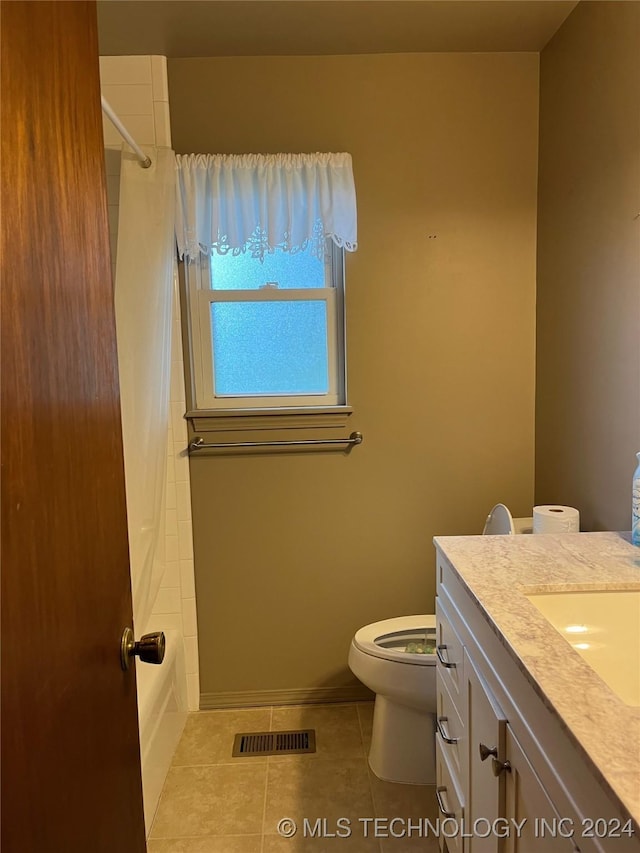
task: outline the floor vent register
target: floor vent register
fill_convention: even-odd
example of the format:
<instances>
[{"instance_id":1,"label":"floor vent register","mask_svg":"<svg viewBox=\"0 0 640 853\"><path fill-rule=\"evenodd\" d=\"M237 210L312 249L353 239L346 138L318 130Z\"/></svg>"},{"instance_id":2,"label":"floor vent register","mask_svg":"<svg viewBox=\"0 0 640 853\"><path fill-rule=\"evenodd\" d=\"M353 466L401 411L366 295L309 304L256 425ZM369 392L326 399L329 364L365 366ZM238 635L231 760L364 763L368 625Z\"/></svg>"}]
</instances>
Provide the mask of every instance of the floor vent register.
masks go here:
<instances>
[{"instance_id":1,"label":"floor vent register","mask_svg":"<svg viewBox=\"0 0 640 853\"><path fill-rule=\"evenodd\" d=\"M315 730L310 728L305 730L298 730L274 732L260 732L240 733L235 736L232 755L236 757L284 754L316 753Z\"/></svg>"}]
</instances>

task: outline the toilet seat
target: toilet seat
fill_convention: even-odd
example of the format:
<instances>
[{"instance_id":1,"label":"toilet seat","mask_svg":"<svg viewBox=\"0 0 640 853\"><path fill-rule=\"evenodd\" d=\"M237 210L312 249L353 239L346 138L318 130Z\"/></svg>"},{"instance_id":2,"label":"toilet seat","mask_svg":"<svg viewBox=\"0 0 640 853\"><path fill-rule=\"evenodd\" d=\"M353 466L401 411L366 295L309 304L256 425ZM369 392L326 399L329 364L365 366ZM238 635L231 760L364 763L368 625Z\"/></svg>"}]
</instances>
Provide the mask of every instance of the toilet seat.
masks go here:
<instances>
[{"instance_id":1,"label":"toilet seat","mask_svg":"<svg viewBox=\"0 0 640 853\"><path fill-rule=\"evenodd\" d=\"M386 647L380 643L407 642L419 642L424 640L427 631L435 637L436 618L434 614L399 617L381 621L364 626L356 632L353 641L354 646L364 653L385 660L400 662L413 665L428 666L436 665L436 654L418 654L404 651L391 647Z\"/></svg>"},{"instance_id":2,"label":"toilet seat","mask_svg":"<svg viewBox=\"0 0 640 853\"><path fill-rule=\"evenodd\" d=\"M516 533L513 518L508 508L504 504L500 503L494 506L487 517L483 531L483 535L513 535Z\"/></svg>"}]
</instances>

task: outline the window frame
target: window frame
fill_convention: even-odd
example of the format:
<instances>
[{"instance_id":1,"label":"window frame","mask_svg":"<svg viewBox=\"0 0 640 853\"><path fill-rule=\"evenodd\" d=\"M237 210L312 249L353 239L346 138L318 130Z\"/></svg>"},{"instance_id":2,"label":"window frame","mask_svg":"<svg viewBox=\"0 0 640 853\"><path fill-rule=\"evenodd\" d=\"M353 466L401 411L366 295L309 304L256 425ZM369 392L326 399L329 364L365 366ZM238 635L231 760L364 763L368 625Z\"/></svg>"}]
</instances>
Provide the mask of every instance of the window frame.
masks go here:
<instances>
[{"instance_id":1,"label":"window frame","mask_svg":"<svg viewBox=\"0 0 640 853\"><path fill-rule=\"evenodd\" d=\"M203 255L198 260L181 264L183 315L186 319L185 359L187 366L187 416L197 430L213 430L277 428L295 426L342 426L352 411L346 401L345 251L328 238L329 266L325 288L251 289L253 290L215 289L211 287L210 259ZM329 394L299 395L216 396L207 394L207 388L213 388L214 366L211 333L211 304L215 302L264 301L297 301L302 300L323 300L327 307L327 345L329 380Z\"/></svg>"}]
</instances>

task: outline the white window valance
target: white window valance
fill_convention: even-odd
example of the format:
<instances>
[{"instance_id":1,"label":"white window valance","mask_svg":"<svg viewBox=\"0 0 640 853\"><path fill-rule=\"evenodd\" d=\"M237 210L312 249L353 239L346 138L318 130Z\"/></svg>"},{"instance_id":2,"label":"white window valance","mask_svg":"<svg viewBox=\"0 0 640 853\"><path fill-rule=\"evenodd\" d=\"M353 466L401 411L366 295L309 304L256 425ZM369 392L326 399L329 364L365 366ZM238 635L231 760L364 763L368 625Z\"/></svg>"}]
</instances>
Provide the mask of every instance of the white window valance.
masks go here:
<instances>
[{"instance_id":1,"label":"white window valance","mask_svg":"<svg viewBox=\"0 0 640 853\"><path fill-rule=\"evenodd\" d=\"M180 258L195 259L202 255L250 252L252 256L260 258L279 247L294 252L310 247L317 256L324 255L326 238L349 251L357 249L357 226L356 203L351 156L346 153L317 153L311 154L243 155L177 155L176 236Z\"/></svg>"}]
</instances>

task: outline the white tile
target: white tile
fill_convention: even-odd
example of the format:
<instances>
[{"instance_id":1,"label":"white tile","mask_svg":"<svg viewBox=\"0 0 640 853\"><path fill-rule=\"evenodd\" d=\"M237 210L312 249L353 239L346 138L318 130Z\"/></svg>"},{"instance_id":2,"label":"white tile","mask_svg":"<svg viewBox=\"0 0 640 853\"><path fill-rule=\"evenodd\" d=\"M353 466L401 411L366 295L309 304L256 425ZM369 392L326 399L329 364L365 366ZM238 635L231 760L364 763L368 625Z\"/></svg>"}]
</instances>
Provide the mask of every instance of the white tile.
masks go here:
<instances>
[{"instance_id":1,"label":"white tile","mask_svg":"<svg viewBox=\"0 0 640 853\"><path fill-rule=\"evenodd\" d=\"M180 613L172 614L164 614L156 613L154 608L154 611L150 617L145 628L145 632L162 631L175 631L183 635L182 615Z\"/></svg>"},{"instance_id":2,"label":"white tile","mask_svg":"<svg viewBox=\"0 0 640 853\"><path fill-rule=\"evenodd\" d=\"M157 614L176 614L180 612L182 603L179 588L161 588L158 592L155 604L152 611Z\"/></svg>"},{"instance_id":3,"label":"white tile","mask_svg":"<svg viewBox=\"0 0 640 853\"><path fill-rule=\"evenodd\" d=\"M198 650L198 642L196 637L184 637L186 671L188 675L197 673L199 669Z\"/></svg>"},{"instance_id":4,"label":"white tile","mask_svg":"<svg viewBox=\"0 0 640 853\"><path fill-rule=\"evenodd\" d=\"M175 360L171 362L170 400L173 402L183 402L185 398L185 387L183 371L183 365L181 361Z\"/></svg>"},{"instance_id":5,"label":"white tile","mask_svg":"<svg viewBox=\"0 0 640 853\"><path fill-rule=\"evenodd\" d=\"M151 58L148 54L138 56L100 56L100 77L102 85L119 84L152 84Z\"/></svg>"},{"instance_id":6,"label":"white tile","mask_svg":"<svg viewBox=\"0 0 640 853\"><path fill-rule=\"evenodd\" d=\"M176 484L177 514L178 521L187 521L191 519L191 500L190 487L188 482L181 482Z\"/></svg>"},{"instance_id":7,"label":"white tile","mask_svg":"<svg viewBox=\"0 0 640 853\"><path fill-rule=\"evenodd\" d=\"M171 402L174 403L179 403L184 410L186 407L186 396L184 392L184 383L178 386L178 388L174 389L175 397L172 393ZM175 441L177 441L177 436L174 432L173 439Z\"/></svg>"},{"instance_id":8,"label":"white tile","mask_svg":"<svg viewBox=\"0 0 640 853\"><path fill-rule=\"evenodd\" d=\"M175 465L173 456L169 456L167 460L167 484L175 483Z\"/></svg>"},{"instance_id":9,"label":"white tile","mask_svg":"<svg viewBox=\"0 0 640 853\"><path fill-rule=\"evenodd\" d=\"M189 466L188 455L186 449L186 436L185 438L185 445L182 445L185 449L175 457L174 463L175 467L175 475L176 483L181 482L189 482Z\"/></svg>"},{"instance_id":10,"label":"white tile","mask_svg":"<svg viewBox=\"0 0 640 853\"><path fill-rule=\"evenodd\" d=\"M165 531L167 535L176 536L178 535L178 528L177 524L178 520L177 515L177 509L172 509L166 508L165 525Z\"/></svg>"},{"instance_id":11,"label":"white tile","mask_svg":"<svg viewBox=\"0 0 640 853\"><path fill-rule=\"evenodd\" d=\"M171 361L183 360L183 356L182 333L179 318L176 320L175 307L172 311L171 322Z\"/></svg>"},{"instance_id":12,"label":"white tile","mask_svg":"<svg viewBox=\"0 0 640 853\"><path fill-rule=\"evenodd\" d=\"M170 111L168 102L164 101L153 101L153 110L155 126L155 137L157 146L171 147Z\"/></svg>"},{"instance_id":13,"label":"white tile","mask_svg":"<svg viewBox=\"0 0 640 853\"><path fill-rule=\"evenodd\" d=\"M180 286L179 276L176 268L174 268L173 285L173 315L175 320L179 321L181 318Z\"/></svg>"},{"instance_id":14,"label":"white tile","mask_svg":"<svg viewBox=\"0 0 640 853\"><path fill-rule=\"evenodd\" d=\"M177 361L184 362L184 350L182 338L182 329L180 316L174 312L172 318L172 322L171 337L172 341L171 348L171 361Z\"/></svg>"},{"instance_id":15,"label":"white tile","mask_svg":"<svg viewBox=\"0 0 640 853\"><path fill-rule=\"evenodd\" d=\"M107 200L109 205L119 205L120 181L120 174L107 174Z\"/></svg>"},{"instance_id":16,"label":"white tile","mask_svg":"<svg viewBox=\"0 0 640 853\"><path fill-rule=\"evenodd\" d=\"M172 329L172 335L171 358L172 362L178 362L184 365L184 357L181 334L181 327L179 323Z\"/></svg>"},{"instance_id":17,"label":"white tile","mask_svg":"<svg viewBox=\"0 0 640 853\"><path fill-rule=\"evenodd\" d=\"M153 115L154 111L151 85L108 85L102 84L102 94L119 118L123 119L128 116L141 115Z\"/></svg>"},{"instance_id":18,"label":"white tile","mask_svg":"<svg viewBox=\"0 0 640 853\"><path fill-rule=\"evenodd\" d=\"M193 559L187 560L180 560L181 594L183 599L195 598L195 581Z\"/></svg>"},{"instance_id":19,"label":"white tile","mask_svg":"<svg viewBox=\"0 0 640 853\"><path fill-rule=\"evenodd\" d=\"M167 64L167 57L160 55L151 55L151 62L152 81L153 91L153 99L156 101L168 101L168 87Z\"/></svg>"},{"instance_id":20,"label":"white tile","mask_svg":"<svg viewBox=\"0 0 640 853\"><path fill-rule=\"evenodd\" d=\"M120 148L123 141L121 135L107 116L103 114L103 138L104 146L107 147Z\"/></svg>"},{"instance_id":21,"label":"white tile","mask_svg":"<svg viewBox=\"0 0 640 853\"><path fill-rule=\"evenodd\" d=\"M184 599L182 602L182 609L184 632L184 637L197 636L197 626L196 603L196 598Z\"/></svg>"},{"instance_id":22,"label":"white tile","mask_svg":"<svg viewBox=\"0 0 640 853\"><path fill-rule=\"evenodd\" d=\"M184 380L183 383L175 388L175 394L178 399L175 399L171 402L179 402L183 410L187 409L186 408L186 398ZM185 421L185 432L186 430L186 419ZM174 435L174 439L178 436L176 435L178 434Z\"/></svg>"},{"instance_id":23,"label":"white tile","mask_svg":"<svg viewBox=\"0 0 640 853\"><path fill-rule=\"evenodd\" d=\"M174 314L179 320L181 315L180 292L180 285L178 272L177 265L177 260L174 265L173 286L174 308Z\"/></svg>"},{"instance_id":24,"label":"white tile","mask_svg":"<svg viewBox=\"0 0 640 853\"><path fill-rule=\"evenodd\" d=\"M155 128L153 115L145 115L137 114L124 117L122 123L139 146L148 145L155 145Z\"/></svg>"},{"instance_id":25,"label":"white tile","mask_svg":"<svg viewBox=\"0 0 640 853\"><path fill-rule=\"evenodd\" d=\"M165 558L167 562L172 561L176 561L180 559L180 555L178 537L177 535L167 535L165 538Z\"/></svg>"},{"instance_id":26,"label":"white tile","mask_svg":"<svg viewBox=\"0 0 640 853\"><path fill-rule=\"evenodd\" d=\"M174 439L173 448L174 456L174 460L180 457L184 454L188 457L187 448L187 437L177 440ZM189 480L189 476L186 477L187 481Z\"/></svg>"},{"instance_id":27,"label":"white tile","mask_svg":"<svg viewBox=\"0 0 640 853\"><path fill-rule=\"evenodd\" d=\"M185 411L185 406L183 402L177 401L172 401L170 405L171 409L171 417L174 441L181 441L186 440L187 434L187 425L184 417Z\"/></svg>"},{"instance_id":28,"label":"white tile","mask_svg":"<svg viewBox=\"0 0 640 853\"><path fill-rule=\"evenodd\" d=\"M161 589L166 588L174 588L178 586L182 589L181 584L181 574L180 563L176 561L167 561L165 564L165 568L161 583Z\"/></svg>"},{"instance_id":29,"label":"white tile","mask_svg":"<svg viewBox=\"0 0 640 853\"><path fill-rule=\"evenodd\" d=\"M192 526L190 521L180 521L178 524L178 538L180 559L182 560L193 559L193 543Z\"/></svg>"},{"instance_id":30,"label":"white tile","mask_svg":"<svg viewBox=\"0 0 640 853\"><path fill-rule=\"evenodd\" d=\"M177 509L177 504L176 487L175 480L166 483L166 509L168 510ZM173 463L172 459L168 461L168 465Z\"/></svg>"},{"instance_id":31,"label":"white tile","mask_svg":"<svg viewBox=\"0 0 640 853\"><path fill-rule=\"evenodd\" d=\"M189 711L198 711L200 708L200 693L199 674L189 674L187 677L187 687L188 705Z\"/></svg>"}]
</instances>

